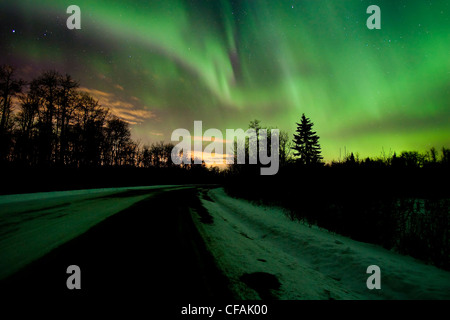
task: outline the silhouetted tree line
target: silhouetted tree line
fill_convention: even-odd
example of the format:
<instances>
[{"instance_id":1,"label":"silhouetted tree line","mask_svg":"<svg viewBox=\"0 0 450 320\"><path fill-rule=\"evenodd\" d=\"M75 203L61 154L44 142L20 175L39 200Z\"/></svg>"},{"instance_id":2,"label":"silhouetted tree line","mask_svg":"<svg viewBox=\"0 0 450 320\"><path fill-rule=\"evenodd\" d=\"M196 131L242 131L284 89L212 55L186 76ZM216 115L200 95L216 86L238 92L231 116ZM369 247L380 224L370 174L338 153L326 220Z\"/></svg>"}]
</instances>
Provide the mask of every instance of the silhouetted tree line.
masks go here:
<instances>
[{"instance_id":1,"label":"silhouetted tree line","mask_svg":"<svg viewBox=\"0 0 450 320\"><path fill-rule=\"evenodd\" d=\"M284 207L288 216L292 219L315 225L360 241L372 243L407 254L446 269L450 269L450 224L448 176L450 165L450 150L444 147L440 152L433 148L426 152L406 151L399 154L387 154L383 152L379 157L361 159L358 154L350 153L345 155L344 159L325 164L322 160L318 135L313 130L313 123L303 115L292 140L279 149L288 156L281 161L278 175L262 177L248 165L241 167L239 171L230 169L225 186L226 190L230 195L245 198L258 203Z\"/></svg>"},{"instance_id":2,"label":"silhouetted tree line","mask_svg":"<svg viewBox=\"0 0 450 320\"><path fill-rule=\"evenodd\" d=\"M8 66L2 66L0 71L1 116L0 127L0 160L3 165L10 164L21 167L69 167L73 168L84 167L115 166L169 166L170 152L173 145L160 143L149 147L140 148L138 144L132 140L128 123L111 114L110 110L100 105L93 97L86 93L78 90L79 84L68 75L64 76L55 71L48 71L28 83L14 78L14 69ZM16 111L12 112L15 104Z\"/></svg>"},{"instance_id":3,"label":"silhouetted tree line","mask_svg":"<svg viewBox=\"0 0 450 320\"><path fill-rule=\"evenodd\" d=\"M280 166L284 165L291 161L292 157L292 141L290 140L288 132L280 130L276 127L266 126L262 125L260 120L254 118L249 124L247 129L253 129L256 133L256 145L254 149L259 160L259 152L261 151L270 157L272 152L271 145L272 133L274 129L278 129L279 148L278 149ZM244 147L245 152L244 163L239 165L237 156L238 146L235 138L234 146L233 163L227 166L226 174L230 176L236 176L259 175L260 173L261 164L250 164L250 155L251 143L249 138L246 137ZM261 129L266 131L267 135L263 136L259 134ZM263 138L267 140L266 144L261 144L260 142Z\"/></svg>"},{"instance_id":4,"label":"silhouetted tree line","mask_svg":"<svg viewBox=\"0 0 450 320\"><path fill-rule=\"evenodd\" d=\"M395 151L392 155L387 155L383 152L381 156L374 158L368 158L360 159L359 155L352 152L344 157L343 161L333 161L331 164L332 167L345 167L349 168L362 167L382 167L386 168L390 167L396 169L406 168L410 169L419 168L448 168L450 164L450 149L443 147L440 153L434 146L428 151L424 152L412 151L402 151L399 156Z\"/></svg>"},{"instance_id":5,"label":"silhouetted tree line","mask_svg":"<svg viewBox=\"0 0 450 320\"><path fill-rule=\"evenodd\" d=\"M55 71L47 71L29 83L15 79L13 67L4 66L0 68L1 119L0 124L0 161L4 164L13 164L20 167L72 167L70 168L107 166L154 167L172 167L171 154L174 144L161 142L142 147L136 142L132 140L129 124L115 116L90 95L78 90L79 84L68 75L64 76ZM14 104L16 111L12 112Z\"/></svg>"},{"instance_id":6,"label":"silhouetted tree line","mask_svg":"<svg viewBox=\"0 0 450 320\"><path fill-rule=\"evenodd\" d=\"M178 167L171 162L171 152L174 145L170 143L159 142L148 146L142 146L131 138L129 123L115 116L88 93L79 90L79 83L72 79L70 75L63 75L55 71L48 71L27 82L16 78L14 70L11 66L0 66L0 174L2 181L0 192L4 193L73 188L77 187L84 188L95 186L102 187L132 184L145 185L164 182L163 176L167 177L166 184L172 176L171 182L199 181L218 172L214 170L209 170L203 165L190 165ZM152 175L140 173L132 169L151 169ZM120 170L112 170L108 168L123 168ZM180 169L189 173L180 173ZM138 175L133 179L129 175Z\"/></svg>"},{"instance_id":7,"label":"silhouetted tree line","mask_svg":"<svg viewBox=\"0 0 450 320\"><path fill-rule=\"evenodd\" d=\"M16 78L12 67L4 66L0 68L0 159L1 193L13 193L68 189L158 184L205 183L224 183L228 193L258 202L283 206L291 218L313 224L358 240L374 243L414 256L450 270L450 227L448 175L450 164L450 149L442 148L441 152L433 148L423 153L411 151L361 159L358 154L350 153L341 160L327 164L323 163L319 138L310 119L302 115L292 139L286 131L280 131L279 140L280 169L276 176L260 176L259 165L232 165L225 171L206 167L204 163L176 166L171 161L172 144L161 142L145 147L132 140L128 123L114 116L91 96L79 90L79 84L68 75L64 76L54 71L47 71L28 83ZM248 127L257 130L267 128L270 146L271 127L263 127L260 121L254 119ZM247 164L249 155L248 140L245 145Z\"/></svg>"}]
</instances>

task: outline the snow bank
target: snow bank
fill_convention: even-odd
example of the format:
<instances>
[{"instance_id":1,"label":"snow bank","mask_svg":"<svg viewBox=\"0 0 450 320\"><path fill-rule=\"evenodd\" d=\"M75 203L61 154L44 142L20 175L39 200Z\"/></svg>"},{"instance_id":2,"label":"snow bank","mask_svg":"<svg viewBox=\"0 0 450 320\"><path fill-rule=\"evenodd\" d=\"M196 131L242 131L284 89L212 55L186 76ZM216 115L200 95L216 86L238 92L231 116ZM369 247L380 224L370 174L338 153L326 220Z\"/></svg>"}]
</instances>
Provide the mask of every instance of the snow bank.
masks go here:
<instances>
[{"instance_id":1,"label":"snow bank","mask_svg":"<svg viewBox=\"0 0 450 320\"><path fill-rule=\"evenodd\" d=\"M450 273L408 257L384 249L378 246L360 242L313 227L289 220L281 208L257 206L244 200L231 198L221 188L209 191L201 202L215 220L212 225L202 224L195 214L194 220L219 266L230 279L232 287L241 299L254 299L259 297L256 291L244 284L239 277L246 273L265 272L275 275L281 283L281 288L273 293L280 299L450 299ZM369 290L365 284L370 275L365 272L370 265L378 265L381 270L381 290Z\"/></svg>"}]
</instances>

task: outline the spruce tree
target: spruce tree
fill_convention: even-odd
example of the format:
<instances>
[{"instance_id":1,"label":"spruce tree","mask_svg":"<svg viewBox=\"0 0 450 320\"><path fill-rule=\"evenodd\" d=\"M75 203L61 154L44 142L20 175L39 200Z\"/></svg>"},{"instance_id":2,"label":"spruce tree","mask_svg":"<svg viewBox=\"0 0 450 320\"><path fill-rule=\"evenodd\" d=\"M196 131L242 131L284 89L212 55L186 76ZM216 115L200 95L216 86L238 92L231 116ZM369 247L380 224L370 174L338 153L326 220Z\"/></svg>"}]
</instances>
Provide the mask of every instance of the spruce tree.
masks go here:
<instances>
[{"instance_id":1,"label":"spruce tree","mask_svg":"<svg viewBox=\"0 0 450 320\"><path fill-rule=\"evenodd\" d=\"M321 155L321 148L319 142L319 137L316 132L312 131L313 124L310 119L305 117L305 114L303 114L300 123L297 123L297 129L294 135L293 145L294 155L298 157L298 162L305 165L319 164L323 158Z\"/></svg>"}]
</instances>

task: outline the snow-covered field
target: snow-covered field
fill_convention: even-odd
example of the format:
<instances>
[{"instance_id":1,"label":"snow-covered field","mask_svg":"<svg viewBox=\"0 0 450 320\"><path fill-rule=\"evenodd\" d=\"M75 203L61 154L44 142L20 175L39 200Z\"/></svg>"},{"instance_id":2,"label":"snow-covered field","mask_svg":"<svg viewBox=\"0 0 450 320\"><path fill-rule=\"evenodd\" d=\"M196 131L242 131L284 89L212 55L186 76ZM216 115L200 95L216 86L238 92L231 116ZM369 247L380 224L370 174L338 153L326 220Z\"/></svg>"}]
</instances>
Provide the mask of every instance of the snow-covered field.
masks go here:
<instances>
[{"instance_id":1,"label":"snow-covered field","mask_svg":"<svg viewBox=\"0 0 450 320\"><path fill-rule=\"evenodd\" d=\"M231 198L220 188L204 192L201 202L214 219L213 224L203 224L197 215L193 215L196 224L222 271L229 277L232 288L241 299L258 299L260 295L241 280L241 275L263 272L276 276L281 284L280 289L271 292L280 299L450 299L450 273L423 263L410 257L397 254L378 246L360 242L313 227L289 220L280 208L257 206L244 200ZM371 275L366 273L369 265L378 265L381 270L381 290L369 290L366 285L367 278Z\"/></svg>"},{"instance_id":2,"label":"snow-covered field","mask_svg":"<svg viewBox=\"0 0 450 320\"><path fill-rule=\"evenodd\" d=\"M149 196L153 190L160 189L174 188L176 186L151 186L145 187L98 189L24 194L20 195L8 195L0 196L0 279L7 277L22 267L44 255L60 245L80 235L96 224L116 213Z\"/></svg>"}]
</instances>

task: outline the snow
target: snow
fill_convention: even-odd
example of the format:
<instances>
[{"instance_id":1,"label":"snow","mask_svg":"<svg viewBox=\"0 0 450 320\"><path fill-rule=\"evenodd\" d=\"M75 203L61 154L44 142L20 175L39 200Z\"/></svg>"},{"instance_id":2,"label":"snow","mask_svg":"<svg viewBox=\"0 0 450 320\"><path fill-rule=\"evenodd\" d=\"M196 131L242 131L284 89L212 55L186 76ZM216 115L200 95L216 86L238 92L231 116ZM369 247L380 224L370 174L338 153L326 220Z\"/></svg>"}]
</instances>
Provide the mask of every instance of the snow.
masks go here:
<instances>
[{"instance_id":1,"label":"snow","mask_svg":"<svg viewBox=\"0 0 450 320\"><path fill-rule=\"evenodd\" d=\"M125 191L130 190L145 190L158 189L162 187L175 187L172 185L167 185L161 186L152 186L130 187L110 188L90 189L76 190L62 191L42 192L21 194L5 195L0 195L0 205L17 202L22 202L34 200L44 200L58 198L68 196L76 196L95 195L108 193L111 194Z\"/></svg>"},{"instance_id":2,"label":"snow","mask_svg":"<svg viewBox=\"0 0 450 320\"><path fill-rule=\"evenodd\" d=\"M221 188L208 191L207 195L201 199L203 205L214 218L213 224L201 223L199 217L194 214L194 220L209 249L213 254L219 267L230 280L231 288L240 299L260 299L258 293L239 279L245 273L265 272L275 275L281 284L280 290L273 291L277 298L285 300L310 299L450 299L450 273L407 256L401 255L378 246L360 242L288 219L282 208L259 206L252 204L245 200L232 198ZM365 284L369 276L366 272L369 265L378 265L381 270L381 290L369 290Z\"/></svg>"},{"instance_id":3,"label":"snow","mask_svg":"<svg viewBox=\"0 0 450 320\"><path fill-rule=\"evenodd\" d=\"M176 186L165 186L136 187L124 188L98 189L11 195L0 196L0 279L5 278L24 266L49 252L60 245L80 235L96 224L112 215L121 211L149 196L155 189L172 189ZM137 192L123 195L123 193L134 190L148 190L148 193ZM121 192L123 196L113 197Z\"/></svg>"}]
</instances>

